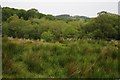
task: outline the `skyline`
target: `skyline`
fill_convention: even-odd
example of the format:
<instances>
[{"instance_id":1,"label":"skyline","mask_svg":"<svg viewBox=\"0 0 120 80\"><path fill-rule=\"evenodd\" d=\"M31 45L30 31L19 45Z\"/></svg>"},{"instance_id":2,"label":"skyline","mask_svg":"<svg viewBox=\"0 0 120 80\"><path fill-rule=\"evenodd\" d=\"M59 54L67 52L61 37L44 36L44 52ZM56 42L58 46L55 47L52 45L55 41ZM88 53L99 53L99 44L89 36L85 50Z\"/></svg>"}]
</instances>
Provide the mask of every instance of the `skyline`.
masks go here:
<instances>
[{"instance_id":1,"label":"skyline","mask_svg":"<svg viewBox=\"0 0 120 80\"><path fill-rule=\"evenodd\" d=\"M2 2L2 7L7 7L21 9L29 10L29 9L33 8L37 9L40 13L46 14L50 14L55 16L58 15L64 14L68 14L72 16L78 15L81 16L96 17L98 12L105 11L113 13L118 14L118 2Z\"/></svg>"}]
</instances>

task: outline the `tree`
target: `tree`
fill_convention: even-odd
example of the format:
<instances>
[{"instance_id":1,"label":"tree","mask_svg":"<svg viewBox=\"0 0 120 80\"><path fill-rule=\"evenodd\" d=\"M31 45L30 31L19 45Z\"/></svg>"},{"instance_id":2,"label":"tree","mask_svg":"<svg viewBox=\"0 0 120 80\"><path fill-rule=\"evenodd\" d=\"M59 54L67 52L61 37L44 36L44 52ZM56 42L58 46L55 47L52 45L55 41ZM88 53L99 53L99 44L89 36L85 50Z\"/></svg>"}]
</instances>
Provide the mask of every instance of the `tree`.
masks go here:
<instances>
[{"instance_id":1,"label":"tree","mask_svg":"<svg viewBox=\"0 0 120 80\"><path fill-rule=\"evenodd\" d=\"M106 40L113 39L118 39L118 37L116 37L120 34L118 34L118 30L119 30L117 26L118 26L118 15L112 14L104 11L99 13L98 12L98 17L92 19L87 22L87 24L83 25L85 26L81 28L87 33L85 34L89 37L94 37L96 39L108 39Z\"/></svg>"},{"instance_id":2,"label":"tree","mask_svg":"<svg viewBox=\"0 0 120 80\"><path fill-rule=\"evenodd\" d=\"M31 25L30 21L25 21L25 20L20 18L16 15L12 15L14 16L11 16L3 26L4 32L3 31L4 35L12 36L13 37L24 38L25 36L24 35L28 34L29 30L30 31L32 24Z\"/></svg>"},{"instance_id":3,"label":"tree","mask_svg":"<svg viewBox=\"0 0 120 80\"><path fill-rule=\"evenodd\" d=\"M69 26L65 26L62 30L62 34L64 38L75 38L77 36L78 32L78 31L75 27L68 25Z\"/></svg>"},{"instance_id":4,"label":"tree","mask_svg":"<svg viewBox=\"0 0 120 80\"><path fill-rule=\"evenodd\" d=\"M37 9L33 8L31 9L29 9L26 13L26 19L33 18L37 18L39 13Z\"/></svg>"},{"instance_id":5,"label":"tree","mask_svg":"<svg viewBox=\"0 0 120 80\"><path fill-rule=\"evenodd\" d=\"M39 13L37 9L33 8L28 10L28 11L22 9L18 9L6 7L3 7L2 10L2 21L6 21L7 19L15 14L20 18L23 17L24 20L28 20L30 18L41 18L47 15L40 13Z\"/></svg>"},{"instance_id":6,"label":"tree","mask_svg":"<svg viewBox=\"0 0 120 80\"><path fill-rule=\"evenodd\" d=\"M55 20L55 17L51 15L46 15L45 18L49 20Z\"/></svg>"},{"instance_id":7,"label":"tree","mask_svg":"<svg viewBox=\"0 0 120 80\"><path fill-rule=\"evenodd\" d=\"M47 41L52 41L52 40L54 36L50 31L46 31L48 32L44 32L41 34L41 38Z\"/></svg>"}]
</instances>

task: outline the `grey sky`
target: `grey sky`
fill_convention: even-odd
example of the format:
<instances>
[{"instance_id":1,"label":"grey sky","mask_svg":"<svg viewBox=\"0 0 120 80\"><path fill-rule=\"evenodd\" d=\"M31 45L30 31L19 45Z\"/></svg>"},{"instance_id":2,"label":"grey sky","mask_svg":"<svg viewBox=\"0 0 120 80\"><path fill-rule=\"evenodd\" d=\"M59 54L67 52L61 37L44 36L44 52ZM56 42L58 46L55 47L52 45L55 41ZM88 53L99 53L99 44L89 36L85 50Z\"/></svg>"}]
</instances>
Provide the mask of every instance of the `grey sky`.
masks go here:
<instances>
[{"instance_id":1,"label":"grey sky","mask_svg":"<svg viewBox=\"0 0 120 80\"><path fill-rule=\"evenodd\" d=\"M27 10L33 8L35 8L39 10L39 12L47 14L57 15L64 14L76 15L85 16L93 17L96 16L97 13L101 11L106 11L114 13L116 13L117 15L118 11L118 2L26 2L22 1L24 2L2 2L2 7L7 7L5 6L9 7L21 9L25 9Z\"/></svg>"}]
</instances>

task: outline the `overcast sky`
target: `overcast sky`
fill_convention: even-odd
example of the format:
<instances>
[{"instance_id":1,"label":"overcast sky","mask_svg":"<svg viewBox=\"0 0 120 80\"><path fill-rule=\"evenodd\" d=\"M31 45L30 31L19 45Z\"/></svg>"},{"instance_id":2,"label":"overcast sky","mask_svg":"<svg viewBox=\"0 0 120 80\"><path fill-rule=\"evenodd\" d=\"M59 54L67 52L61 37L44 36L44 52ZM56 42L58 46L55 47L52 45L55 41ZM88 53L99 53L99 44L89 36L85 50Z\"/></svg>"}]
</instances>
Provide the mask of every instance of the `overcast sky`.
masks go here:
<instances>
[{"instance_id":1,"label":"overcast sky","mask_svg":"<svg viewBox=\"0 0 120 80\"><path fill-rule=\"evenodd\" d=\"M46 14L58 15L63 14L69 14L73 16L73 15L77 15L84 16L94 17L96 16L98 12L103 11L107 11L112 13L116 13L117 15L118 11L118 2L116 1L112 2L114 1L104 2L106 1L101 1L93 2L95 1L89 2L91 1L87 2L89 1L75 1L77 0L73 1L75 0L70 1L72 0L66 1L59 1L61 0L55 1L56 0L48 1L44 0L43 2L43 0L39 1L35 0L37 1L33 0L31 2L31 0L28 2L24 0L19 1L11 0L13 1L8 0L10 1L4 1L2 0L2 7L9 7L13 8L24 9L29 10L27 9L35 8L39 10L39 12Z\"/></svg>"}]
</instances>

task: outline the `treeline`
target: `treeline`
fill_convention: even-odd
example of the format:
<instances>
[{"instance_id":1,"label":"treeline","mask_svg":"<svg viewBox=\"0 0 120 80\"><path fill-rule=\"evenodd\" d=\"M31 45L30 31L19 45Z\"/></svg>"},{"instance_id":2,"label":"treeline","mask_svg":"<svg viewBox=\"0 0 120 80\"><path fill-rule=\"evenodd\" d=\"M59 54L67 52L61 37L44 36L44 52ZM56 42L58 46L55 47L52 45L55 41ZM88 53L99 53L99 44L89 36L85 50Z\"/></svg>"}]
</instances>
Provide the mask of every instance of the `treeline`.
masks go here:
<instances>
[{"instance_id":1,"label":"treeline","mask_svg":"<svg viewBox=\"0 0 120 80\"><path fill-rule=\"evenodd\" d=\"M50 15L47 15L40 13L39 12L37 9L33 8L28 10L20 9L11 8L7 7L3 7L2 10L2 20L5 21L10 17L14 15L15 14L20 18L24 18L22 19L27 20L31 18L39 18L39 19L43 17L46 17L48 19L54 19L54 16Z\"/></svg>"},{"instance_id":2,"label":"treeline","mask_svg":"<svg viewBox=\"0 0 120 80\"><path fill-rule=\"evenodd\" d=\"M41 38L46 40L47 41L56 40L60 40L60 38L73 38L78 37L80 25L82 24L78 23L80 22L74 21L67 23L62 20L51 20L53 21L43 18L40 19L34 18L27 20L25 20L21 18L20 18L16 15L13 16L11 16L7 21L3 23L3 36L8 36L22 38L38 39L42 39Z\"/></svg>"},{"instance_id":3,"label":"treeline","mask_svg":"<svg viewBox=\"0 0 120 80\"><path fill-rule=\"evenodd\" d=\"M120 24L119 20L118 20L120 16L119 16L115 14L109 13L104 11L100 12L96 18L92 18L88 20L76 19L78 20L67 20L67 21L63 19L59 19L54 16L50 15L46 15L41 13L39 13L37 9L31 9L26 11L26 10L21 9L17 9L5 7L2 8L3 18L3 36L8 36L21 38L38 39L43 39L47 41L58 41L62 42L64 40L68 38L73 39L86 38L99 39L103 39L108 40L115 39L119 40L120 38L120 33L119 35L120 28L119 24Z\"/></svg>"}]
</instances>

